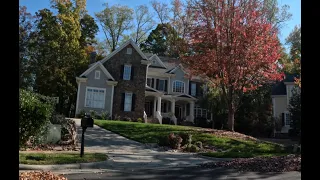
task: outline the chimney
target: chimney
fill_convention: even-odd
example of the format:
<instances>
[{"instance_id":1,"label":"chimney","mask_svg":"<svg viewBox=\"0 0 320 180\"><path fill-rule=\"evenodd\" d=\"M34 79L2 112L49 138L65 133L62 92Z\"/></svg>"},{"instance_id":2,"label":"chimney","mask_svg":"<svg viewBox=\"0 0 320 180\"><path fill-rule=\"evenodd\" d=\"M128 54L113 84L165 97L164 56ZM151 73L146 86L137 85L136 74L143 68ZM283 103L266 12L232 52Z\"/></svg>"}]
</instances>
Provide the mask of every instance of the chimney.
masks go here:
<instances>
[{"instance_id":1,"label":"chimney","mask_svg":"<svg viewBox=\"0 0 320 180\"><path fill-rule=\"evenodd\" d=\"M94 50L92 53L91 51L90 58L90 64L92 64L96 62L96 56L97 54Z\"/></svg>"}]
</instances>

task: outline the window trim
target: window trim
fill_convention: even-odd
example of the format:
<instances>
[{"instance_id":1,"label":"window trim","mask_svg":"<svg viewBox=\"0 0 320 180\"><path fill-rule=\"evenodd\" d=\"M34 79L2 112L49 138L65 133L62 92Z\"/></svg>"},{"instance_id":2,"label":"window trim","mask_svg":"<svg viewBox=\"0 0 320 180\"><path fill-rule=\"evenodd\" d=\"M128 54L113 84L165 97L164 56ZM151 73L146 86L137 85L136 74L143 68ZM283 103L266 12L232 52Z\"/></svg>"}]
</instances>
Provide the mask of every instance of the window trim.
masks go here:
<instances>
[{"instance_id":1,"label":"window trim","mask_svg":"<svg viewBox=\"0 0 320 180\"><path fill-rule=\"evenodd\" d=\"M178 80L174 80L172 84L172 92L175 93L185 93L185 82ZM176 82L180 82L183 83L183 92L178 92L174 91L174 87ZM176 87L176 89L177 89L177 88Z\"/></svg>"},{"instance_id":2,"label":"window trim","mask_svg":"<svg viewBox=\"0 0 320 180\"><path fill-rule=\"evenodd\" d=\"M101 71L99 70L95 70L95 79L100 79L101 75ZM98 73L98 78L97 76Z\"/></svg>"},{"instance_id":3,"label":"window trim","mask_svg":"<svg viewBox=\"0 0 320 180\"><path fill-rule=\"evenodd\" d=\"M123 68L124 66L123 71L123 78L121 79L126 80L131 80L131 79L132 65L130 64L124 64ZM127 79L125 79L125 74L126 70L125 72L126 67L130 67L129 78Z\"/></svg>"},{"instance_id":4,"label":"window trim","mask_svg":"<svg viewBox=\"0 0 320 180\"><path fill-rule=\"evenodd\" d=\"M101 109L105 109L106 99L105 101L106 95L106 88L102 88L94 87L86 86L85 97L84 107L88 108ZM103 100L104 99L102 108L98 108L92 107L87 106L87 102L86 104L87 100L87 95L88 89L93 89L91 90L95 89L98 90L102 90L104 91L104 95L103 98L104 96Z\"/></svg>"},{"instance_id":5,"label":"window trim","mask_svg":"<svg viewBox=\"0 0 320 180\"><path fill-rule=\"evenodd\" d=\"M133 93L131 92L125 92L124 100L123 104L124 102L123 111L126 112L131 112L132 110L132 103ZM130 94L131 96L130 107L128 111L127 111L125 107L126 107L126 98L127 94Z\"/></svg>"}]
</instances>

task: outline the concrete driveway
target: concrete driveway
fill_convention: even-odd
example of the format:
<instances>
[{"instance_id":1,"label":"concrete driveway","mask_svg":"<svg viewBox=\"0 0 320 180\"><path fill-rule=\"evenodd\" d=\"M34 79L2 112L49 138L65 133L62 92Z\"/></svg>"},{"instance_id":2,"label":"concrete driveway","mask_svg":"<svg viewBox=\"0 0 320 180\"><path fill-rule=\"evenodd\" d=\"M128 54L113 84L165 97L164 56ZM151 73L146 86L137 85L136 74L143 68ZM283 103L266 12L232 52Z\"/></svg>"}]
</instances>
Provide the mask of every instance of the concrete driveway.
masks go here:
<instances>
[{"instance_id":1,"label":"concrete driveway","mask_svg":"<svg viewBox=\"0 0 320 180\"><path fill-rule=\"evenodd\" d=\"M109 166L104 168L108 168L111 166L113 168L143 168L158 167L162 168L169 167L178 167L193 166L202 163L210 162L215 161L219 161L224 160L219 158L210 158L204 157L194 154L187 153L169 152L161 151L154 148L150 148L143 144L126 138L117 134L104 129L94 125L94 128L87 128L85 135L85 152L97 152L106 153L110 158L109 162ZM76 122L79 142L81 142L81 137L82 129L80 126L81 119L72 119Z\"/></svg>"}]
</instances>

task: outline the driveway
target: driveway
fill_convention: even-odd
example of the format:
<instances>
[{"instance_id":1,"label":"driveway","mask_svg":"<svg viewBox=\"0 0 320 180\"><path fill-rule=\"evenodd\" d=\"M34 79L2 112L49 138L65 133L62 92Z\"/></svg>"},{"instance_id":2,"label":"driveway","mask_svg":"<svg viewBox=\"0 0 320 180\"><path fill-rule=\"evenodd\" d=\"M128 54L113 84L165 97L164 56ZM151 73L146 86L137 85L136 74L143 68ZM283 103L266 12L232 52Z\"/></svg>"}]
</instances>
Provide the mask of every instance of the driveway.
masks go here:
<instances>
[{"instance_id":1,"label":"driveway","mask_svg":"<svg viewBox=\"0 0 320 180\"><path fill-rule=\"evenodd\" d=\"M96 167L99 168L143 168L158 167L162 168L169 167L176 167L193 166L202 163L210 162L215 161L220 161L223 159L205 157L194 154L187 153L173 152L167 152L158 150L154 148L150 148L143 144L126 138L117 134L94 125L94 128L87 128L85 135L85 145L84 152L97 152L106 153L110 159L107 164L102 167ZM72 119L76 122L79 142L81 142L81 137L82 129L80 126L81 119Z\"/></svg>"}]
</instances>

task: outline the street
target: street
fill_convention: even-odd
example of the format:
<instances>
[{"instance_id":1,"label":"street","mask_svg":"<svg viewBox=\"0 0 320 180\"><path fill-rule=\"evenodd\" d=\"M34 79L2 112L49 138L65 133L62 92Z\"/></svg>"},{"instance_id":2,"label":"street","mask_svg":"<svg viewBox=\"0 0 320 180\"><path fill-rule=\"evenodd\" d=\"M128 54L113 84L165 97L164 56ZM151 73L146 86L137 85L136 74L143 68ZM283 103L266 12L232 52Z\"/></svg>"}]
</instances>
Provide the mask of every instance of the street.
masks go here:
<instances>
[{"instance_id":1,"label":"street","mask_svg":"<svg viewBox=\"0 0 320 180\"><path fill-rule=\"evenodd\" d=\"M97 172L89 172L75 173L65 174L64 176L68 178L68 180L96 180L100 179L125 180L149 179L160 180L176 179L177 180L183 179L194 180L205 180L220 179L239 180L252 179L285 180L296 180L301 179L301 172L268 173L246 172L241 172L241 173L236 170L220 168L212 169L206 169L198 167L189 167L187 168L180 168L158 169L120 169L116 171L100 170L95 171Z\"/></svg>"}]
</instances>

